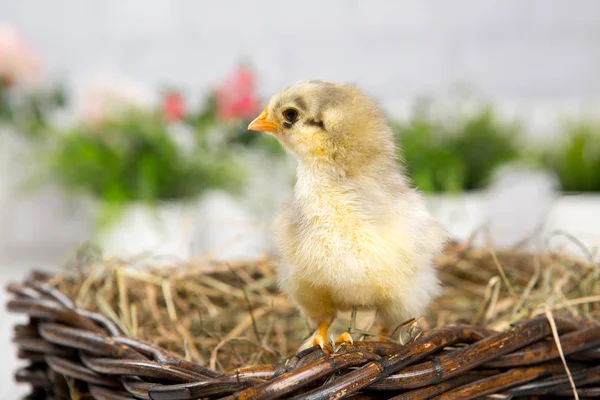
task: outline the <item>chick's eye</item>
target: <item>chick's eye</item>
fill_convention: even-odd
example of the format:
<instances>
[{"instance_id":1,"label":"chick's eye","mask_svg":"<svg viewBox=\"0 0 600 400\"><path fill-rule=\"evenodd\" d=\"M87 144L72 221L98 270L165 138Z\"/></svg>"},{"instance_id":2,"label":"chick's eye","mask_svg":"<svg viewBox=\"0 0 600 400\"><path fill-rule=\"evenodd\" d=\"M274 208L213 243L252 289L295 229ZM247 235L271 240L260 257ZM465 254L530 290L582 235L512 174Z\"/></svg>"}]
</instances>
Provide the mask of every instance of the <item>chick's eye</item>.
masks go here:
<instances>
[{"instance_id":1,"label":"chick's eye","mask_svg":"<svg viewBox=\"0 0 600 400\"><path fill-rule=\"evenodd\" d=\"M288 108L283 111L283 115L286 120L290 122L295 122L298 117L298 112L296 109L292 108Z\"/></svg>"}]
</instances>

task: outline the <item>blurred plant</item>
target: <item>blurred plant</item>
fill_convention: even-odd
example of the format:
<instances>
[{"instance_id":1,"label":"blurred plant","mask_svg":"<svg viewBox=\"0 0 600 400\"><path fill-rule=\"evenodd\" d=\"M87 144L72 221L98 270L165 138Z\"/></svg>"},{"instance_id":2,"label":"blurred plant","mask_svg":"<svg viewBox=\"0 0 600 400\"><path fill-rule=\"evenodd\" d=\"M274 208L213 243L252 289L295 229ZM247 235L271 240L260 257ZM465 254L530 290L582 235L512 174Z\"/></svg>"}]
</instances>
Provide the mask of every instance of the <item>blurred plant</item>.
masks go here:
<instances>
[{"instance_id":1,"label":"blurred plant","mask_svg":"<svg viewBox=\"0 0 600 400\"><path fill-rule=\"evenodd\" d=\"M567 192L600 192L600 121L568 121L564 127L564 134L558 144L544 148L538 152L539 164L555 175L562 191Z\"/></svg>"},{"instance_id":2,"label":"blurred plant","mask_svg":"<svg viewBox=\"0 0 600 400\"><path fill-rule=\"evenodd\" d=\"M403 150L401 156L414 184L425 193L431 193L471 191L484 188L489 184L496 169L503 164L516 159L518 152L516 140L520 131L517 125L500 122L490 107L479 108L476 112L463 116L458 115L441 117L434 117L429 101L420 100L412 117L409 121L393 123L396 136Z\"/></svg>"},{"instance_id":3,"label":"blurred plant","mask_svg":"<svg viewBox=\"0 0 600 400\"><path fill-rule=\"evenodd\" d=\"M126 113L122 113L115 117L106 117L91 124L85 122L78 124L66 132L56 132L56 142L48 154L48 175L70 193L87 195L100 200L103 206L99 218L99 223L101 227L117 219L126 206L133 203L141 203L154 206L167 201L184 201L196 198L209 189L221 189L235 194L240 188L244 174L225 151L209 147L201 135L197 135L192 146L183 152L174 139L168 123L160 111L131 109Z\"/></svg>"},{"instance_id":4,"label":"blurred plant","mask_svg":"<svg viewBox=\"0 0 600 400\"><path fill-rule=\"evenodd\" d=\"M214 113L216 119L227 136L227 141L230 145L248 148L262 149L271 155L279 156L285 153L283 149L277 141L261 132L249 131L246 126L261 112L260 100L256 92L256 80L254 71L248 66L240 64L219 84L218 84L209 98L204 113Z\"/></svg>"},{"instance_id":5,"label":"blurred plant","mask_svg":"<svg viewBox=\"0 0 600 400\"><path fill-rule=\"evenodd\" d=\"M464 190L474 190L486 187L490 183L497 168L512 161L516 161L519 155L519 146L517 142L521 133L520 125L506 121L500 121L490 106L486 106L473 115L466 118L459 124L450 140L452 147L464 162L466 168L464 182Z\"/></svg>"},{"instance_id":6,"label":"blurred plant","mask_svg":"<svg viewBox=\"0 0 600 400\"><path fill-rule=\"evenodd\" d=\"M30 137L37 137L47 125L52 111L65 105L65 92L60 85L48 88L34 87L41 76L41 66L38 58L13 27L7 24L0 24L0 122L12 125L17 133Z\"/></svg>"},{"instance_id":7,"label":"blurred plant","mask_svg":"<svg viewBox=\"0 0 600 400\"><path fill-rule=\"evenodd\" d=\"M452 152L450 148L446 147L440 133L443 127L441 123L432 119L427 108L419 107L411 119L403 123L394 122L393 125L399 145L402 150L401 159L406 167L407 171L413 182L420 190L426 193L447 192L459 192L463 187L463 181L465 165L458 155Z\"/></svg>"}]
</instances>

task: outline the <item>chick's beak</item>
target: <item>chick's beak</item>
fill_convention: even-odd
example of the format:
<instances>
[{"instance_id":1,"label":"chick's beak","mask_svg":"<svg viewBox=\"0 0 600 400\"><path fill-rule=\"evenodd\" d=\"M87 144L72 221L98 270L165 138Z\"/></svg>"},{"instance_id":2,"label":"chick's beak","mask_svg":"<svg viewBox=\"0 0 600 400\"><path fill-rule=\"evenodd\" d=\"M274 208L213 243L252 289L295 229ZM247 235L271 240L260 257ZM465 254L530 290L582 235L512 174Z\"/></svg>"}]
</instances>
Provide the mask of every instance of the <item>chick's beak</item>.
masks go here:
<instances>
[{"instance_id":1,"label":"chick's beak","mask_svg":"<svg viewBox=\"0 0 600 400\"><path fill-rule=\"evenodd\" d=\"M276 133L280 128L278 125L268 120L268 107L263 110L261 114L248 125L248 130L259 131L272 133Z\"/></svg>"}]
</instances>

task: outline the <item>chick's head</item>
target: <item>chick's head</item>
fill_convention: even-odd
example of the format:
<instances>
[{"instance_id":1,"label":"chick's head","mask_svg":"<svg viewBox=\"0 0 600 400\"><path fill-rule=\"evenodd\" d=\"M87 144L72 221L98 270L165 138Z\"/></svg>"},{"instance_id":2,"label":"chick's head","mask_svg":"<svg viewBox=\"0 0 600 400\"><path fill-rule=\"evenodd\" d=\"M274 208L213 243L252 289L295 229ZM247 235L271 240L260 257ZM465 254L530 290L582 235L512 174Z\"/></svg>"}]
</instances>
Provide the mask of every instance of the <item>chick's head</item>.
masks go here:
<instances>
[{"instance_id":1,"label":"chick's head","mask_svg":"<svg viewBox=\"0 0 600 400\"><path fill-rule=\"evenodd\" d=\"M268 105L263 111L249 126L249 130L262 131L272 135L303 164L311 166L318 165L326 165L347 170L363 166L382 157L393 158L395 153L392 131L384 115L374 102L364 93L354 86L323 81L300 81L286 88L272 97Z\"/></svg>"}]
</instances>

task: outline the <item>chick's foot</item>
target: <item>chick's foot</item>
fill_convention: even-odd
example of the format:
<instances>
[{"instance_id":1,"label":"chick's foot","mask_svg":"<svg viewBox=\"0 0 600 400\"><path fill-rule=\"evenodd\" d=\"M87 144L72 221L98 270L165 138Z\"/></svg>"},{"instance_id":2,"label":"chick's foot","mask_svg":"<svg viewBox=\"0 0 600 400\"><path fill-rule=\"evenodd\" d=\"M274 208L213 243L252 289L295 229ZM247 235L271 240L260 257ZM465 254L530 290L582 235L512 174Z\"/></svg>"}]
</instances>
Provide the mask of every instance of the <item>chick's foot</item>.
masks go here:
<instances>
[{"instance_id":1,"label":"chick's foot","mask_svg":"<svg viewBox=\"0 0 600 400\"><path fill-rule=\"evenodd\" d=\"M314 336L312 343L313 346L318 346L322 349L324 349L326 341L324 336L318 333Z\"/></svg>"},{"instance_id":2,"label":"chick's foot","mask_svg":"<svg viewBox=\"0 0 600 400\"><path fill-rule=\"evenodd\" d=\"M312 343L313 347L318 345L321 349L325 348L326 339L328 330L331 324L331 320L321 320L318 324L317 330L313 338Z\"/></svg>"},{"instance_id":3,"label":"chick's foot","mask_svg":"<svg viewBox=\"0 0 600 400\"><path fill-rule=\"evenodd\" d=\"M345 332L343 333L335 339L334 343L337 345L338 344L346 343L347 344L353 344L353 339L349 332Z\"/></svg>"}]
</instances>

